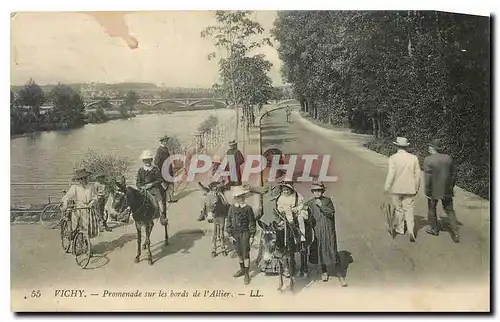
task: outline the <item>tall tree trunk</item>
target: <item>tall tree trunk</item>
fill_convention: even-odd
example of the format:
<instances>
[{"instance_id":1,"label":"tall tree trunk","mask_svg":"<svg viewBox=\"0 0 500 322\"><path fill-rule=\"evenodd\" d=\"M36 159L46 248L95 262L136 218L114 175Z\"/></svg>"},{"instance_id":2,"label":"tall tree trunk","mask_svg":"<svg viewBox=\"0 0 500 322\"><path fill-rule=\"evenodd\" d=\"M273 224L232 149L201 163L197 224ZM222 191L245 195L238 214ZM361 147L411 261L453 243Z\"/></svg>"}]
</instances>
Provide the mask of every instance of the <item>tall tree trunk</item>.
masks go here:
<instances>
[{"instance_id":1,"label":"tall tree trunk","mask_svg":"<svg viewBox=\"0 0 500 322\"><path fill-rule=\"evenodd\" d=\"M373 114L372 116L372 125L373 135L375 139L378 139L378 128L377 130L378 124L376 118Z\"/></svg>"},{"instance_id":2,"label":"tall tree trunk","mask_svg":"<svg viewBox=\"0 0 500 322\"><path fill-rule=\"evenodd\" d=\"M383 137L382 128L382 115L379 114L377 118L378 135L378 137L379 139Z\"/></svg>"}]
</instances>

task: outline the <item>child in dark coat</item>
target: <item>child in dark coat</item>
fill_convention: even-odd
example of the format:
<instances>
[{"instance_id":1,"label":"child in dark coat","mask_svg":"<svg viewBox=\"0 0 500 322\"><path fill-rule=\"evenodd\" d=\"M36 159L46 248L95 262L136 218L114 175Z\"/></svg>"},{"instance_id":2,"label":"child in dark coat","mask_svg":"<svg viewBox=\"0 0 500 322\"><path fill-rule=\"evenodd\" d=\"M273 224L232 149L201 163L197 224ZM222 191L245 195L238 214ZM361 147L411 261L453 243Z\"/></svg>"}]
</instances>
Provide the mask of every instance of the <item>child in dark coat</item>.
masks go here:
<instances>
[{"instance_id":1,"label":"child in dark coat","mask_svg":"<svg viewBox=\"0 0 500 322\"><path fill-rule=\"evenodd\" d=\"M228 213L226 226L228 234L232 243L234 244L239 258L240 269L234 274L234 277L239 277L244 275L244 284L246 285L250 283L249 271L250 257L250 246L253 242L256 231L256 222L253 210L253 208L245 203L245 197L251 191L241 186L237 186L233 188L234 204L230 205Z\"/></svg>"}]
</instances>

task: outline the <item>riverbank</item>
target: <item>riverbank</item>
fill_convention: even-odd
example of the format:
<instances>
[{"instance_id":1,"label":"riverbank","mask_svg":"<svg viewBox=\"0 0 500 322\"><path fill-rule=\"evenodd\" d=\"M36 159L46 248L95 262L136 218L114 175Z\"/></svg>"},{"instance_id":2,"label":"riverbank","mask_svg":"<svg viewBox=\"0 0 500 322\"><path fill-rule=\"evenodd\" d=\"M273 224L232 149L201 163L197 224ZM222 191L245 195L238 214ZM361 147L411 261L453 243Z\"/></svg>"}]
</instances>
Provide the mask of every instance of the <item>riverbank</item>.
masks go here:
<instances>
[{"instance_id":1,"label":"riverbank","mask_svg":"<svg viewBox=\"0 0 500 322\"><path fill-rule=\"evenodd\" d=\"M95 117L91 118L91 114L95 112L95 110L89 110L85 116L85 123L70 128L58 129L56 124L45 123L41 124L33 124L29 130L17 133L11 134L10 138L13 139L24 137L43 132L66 131L83 127L88 124L103 124L110 121L121 120L125 120L136 117L138 115L163 114L172 114L177 112L215 110L224 109L220 107L205 108L193 107L178 107L180 108L158 109L141 109L133 111L133 113L128 115L122 115L122 113L116 110L104 111L106 119L99 119Z\"/></svg>"}]
</instances>

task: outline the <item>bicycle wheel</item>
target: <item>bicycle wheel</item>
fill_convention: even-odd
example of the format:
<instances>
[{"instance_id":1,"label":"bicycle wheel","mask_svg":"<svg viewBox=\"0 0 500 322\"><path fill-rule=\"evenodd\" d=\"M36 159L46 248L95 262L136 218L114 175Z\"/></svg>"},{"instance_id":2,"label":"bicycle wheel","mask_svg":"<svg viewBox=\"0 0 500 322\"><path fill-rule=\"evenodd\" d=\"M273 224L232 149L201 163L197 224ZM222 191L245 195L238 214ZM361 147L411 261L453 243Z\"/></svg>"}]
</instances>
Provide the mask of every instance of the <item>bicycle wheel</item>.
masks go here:
<instances>
[{"instance_id":1,"label":"bicycle wheel","mask_svg":"<svg viewBox=\"0 0 500 322\"><path fill-rule=\"evenodd\" d=\"M53 203L46 205L42 212L40 216L40 221L43 227L50 229L57 227L62 217L62 212L60 208L60 204L58 203Z\"/></svg>"},{"instance_id":2,"label":"bicycle wheel","mask_svg":"<svg viewBox=\"0 0 500 322\"><path fill-rule=\"evenodd\" d=\"M87 233L83 231L79 231L76 235L73 244L73 250L78 267L79 266L82 268L86 268L90 260L91 256L91 245L89 237Z\"/></svg>"},{"instance_id":3,"label":"bicycle wheel","mask_svg":"<svg viewBox=\"0 0 500 322\"><path fill-rule=\"evenodd\" d=\"M71 246L71 233L72 235L71 226L71 222L67 220L63 220L62 224L61 225L61 244L63 249L66 253L70 251L69 250Z\"/></svg>"}]
</instances>

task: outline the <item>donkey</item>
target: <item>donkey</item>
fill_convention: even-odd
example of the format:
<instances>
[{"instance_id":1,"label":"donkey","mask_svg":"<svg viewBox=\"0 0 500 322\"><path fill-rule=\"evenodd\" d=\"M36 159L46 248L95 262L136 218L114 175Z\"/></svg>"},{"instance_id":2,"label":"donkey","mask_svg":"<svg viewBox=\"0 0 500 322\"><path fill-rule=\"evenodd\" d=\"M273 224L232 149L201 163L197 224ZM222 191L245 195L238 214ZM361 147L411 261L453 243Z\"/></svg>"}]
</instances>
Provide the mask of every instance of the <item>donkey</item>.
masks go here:
<instances>
[{"instance_id":1,"label":"donkey","mask_svg":"<svg viewBox=\"0 0 500 322\"><path fill-rule=\"evenodd\" d=\"M151 266L153 263L150 247L150 237L154 224L154 220L156 217L157 209L147 194L147 192L139 190L130 186L128 186L117 184L119 190L125 194L126 205L130 208L135 224L137 233L137 254L134 260L137 264L140 260L141 253L142 227L145 227L146 236L143 248L147 249L148 257L148 261ZM164 225L165 235L165 245L168 245L168 229L167 225Z\"/></svg>"},{"instance_id":2,"label":"donkey","mask_svg":"<svg viewBox=\"0 0 500 322\"><path fill-rule=\"evenodd\" d=\"M268 225L258 219L257 223L262 230L261 241L262 256L261 263L268 266L273 260L277 261L279 281L278 287L277 289L281 291L283 287L283 276L285 267L287 267L290 274L290 290L294 290L295 282L294 278L295 262L294 258L295 254L291 246L290 240L285 243L285 231L279 227L275 221ZM288 229L292 229L291 225L288 228ZM289 225L289 223L285 223L285 225Z\"/></svg>"}]
</instances>

